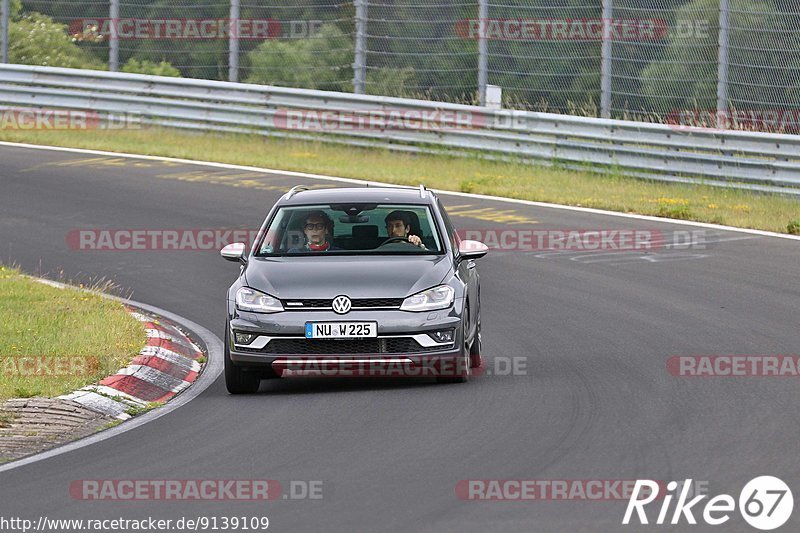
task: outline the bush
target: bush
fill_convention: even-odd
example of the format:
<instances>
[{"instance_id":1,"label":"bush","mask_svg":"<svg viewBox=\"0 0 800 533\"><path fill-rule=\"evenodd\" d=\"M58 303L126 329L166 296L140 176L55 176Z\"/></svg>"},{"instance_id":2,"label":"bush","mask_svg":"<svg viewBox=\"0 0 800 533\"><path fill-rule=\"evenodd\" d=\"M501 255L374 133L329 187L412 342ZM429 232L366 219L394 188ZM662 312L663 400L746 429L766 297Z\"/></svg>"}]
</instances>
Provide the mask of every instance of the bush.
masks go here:
<instances>
[{"instance_id":1,"label":"bush","mask_svg":"<svg viewBox=\"0 0 800 533\"><path fill-rule=\"evenodd\" d=\"M53 21L50 17L37 13L29 13L12 22L9 31L9 58L11 63L30 65L71 68L104 69L105 65L72 42L72 38L68 35L67 26Z\"/></svg>"},{"instance_id":2,"label":"bush","mask_svg":"<svg viewBox=\"0 0 800 533\"><path fill-rule=\"evenodd\" d=\"M789 234L796 235L800 235L800 219L796 219L798 220L793 220L788 223L787 227L787 231Z\"/></svg>"},{"instance_id":3,"label":"bush","mask_svg":"<svg viewBox=\"0 0 800 533\"><path fill-rule=\"evenodd\" d=\"M367 70L366 91L368 94L392 96L402 96L406 97L413 96L407 88L407 85L414 82L414 71L411 67L397 68L398 69L380 67L374 70Z\"/></svg>"},{"instance_id":4,"label":"bush","mask_svg":"<svg viewBox=\"0 0 800 533\"><path fill-rule=\"evenodd\" d=\"M140 61L134 58L132 58L122 66L121 71L127 73L134 73L161 76L176 77L181 77L181 72L166 61L162 61L157 63L147 60Z\"/></svg>"}]
</instances>

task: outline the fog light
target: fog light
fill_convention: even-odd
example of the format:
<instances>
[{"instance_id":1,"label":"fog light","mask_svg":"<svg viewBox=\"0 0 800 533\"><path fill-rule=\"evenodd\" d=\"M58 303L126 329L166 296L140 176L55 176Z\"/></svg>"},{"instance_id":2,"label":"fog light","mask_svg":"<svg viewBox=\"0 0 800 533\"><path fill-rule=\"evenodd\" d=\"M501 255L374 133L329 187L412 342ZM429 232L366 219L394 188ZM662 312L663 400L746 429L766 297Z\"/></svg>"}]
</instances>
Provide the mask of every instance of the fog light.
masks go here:
<instances>
[{"instance_id":1,"label":"fog light","mask_svg":"<svg viewBox=\"0 0 800 533\"><path fill-rule=\"evenodd\" d=\"M256 334L241 332L234 332L235 344L240 345L247 345L251 343L257 336Z\"/></svg>"},{"instance_id":2,"label":"fog light","mask_svg":"<svg viewBox=\"0 0 800 533\"><path fill-rule=\"evenodd\" d=\"M446 330L441 330L428 333L429 336L433 338L436 342L441 343L449 343L453 342L454 336L454 329L448 329Z\"/></svg>"}]
</instances>

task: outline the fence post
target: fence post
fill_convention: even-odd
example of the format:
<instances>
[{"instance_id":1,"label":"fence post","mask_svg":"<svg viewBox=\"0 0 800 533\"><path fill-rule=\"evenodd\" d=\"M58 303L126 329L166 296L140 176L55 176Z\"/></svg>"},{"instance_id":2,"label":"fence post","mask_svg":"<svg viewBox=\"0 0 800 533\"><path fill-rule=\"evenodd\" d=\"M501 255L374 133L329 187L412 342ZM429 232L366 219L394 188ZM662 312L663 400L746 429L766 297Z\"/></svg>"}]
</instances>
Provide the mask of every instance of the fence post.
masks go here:
<instances>
[{"instance_id":1,"label":"fence post","mask_svg":"<svg viewBox=\"0 0 800 533\"><path fill-rule=\"evenodd\" d=\"M231 82L239 82L239 48L240 26L240 0L231 0L230 7L230 24L229 47L229 67L228 80Z\"/></svg>"},{"instance_id":2,"label":"fence post","mask_svg":"<svg viewBox=\"0 0 800 533\"><path fill-rule=\"evenodd\" d=\"M486 93L488 81L488 43L486 33L488 14L488 0L479 0L478 3L479 8L478 19L479 36L478 43L478 84L479 106L487 106Z\"/></svg>"},{"instance_id":3,"label":"fence post","mask_svg":"<svg viewBox=\"0 0 800 533\"><path fill-rule=\"evenodd\" d=\"M10 4L9 0L0 0L0 63L9 63L9 39L10 17Z\"/></svg>"},{"instance_id":4,"label":"fence post","mask_svg":"<svg viewBox=\"0 0 800 533\"><path fill-rule=\"evenodd\" d=\"M116 73L119 69L119 29L120 5L119 0L110 0L109 11L109 16L111 24L111 33L109 43L109 70Z\"/></svg>"},{"instance_id":5,"label":"fence post","mask_svg":"<svg viewBox=\"0 0 800 533\"><path fill-rule=\"evenodd\" d=\"M717 92L717 116L726 113L728 109L728 86L729 64L729 0L720 0L719 22L718 43L718 69Z\"/></svg>"},{"instance_id":6,"label":"fence post","mask_svg":"<svg viewBox=\"0 0 800 533\"><path fill-rule=\"evenodd\" d=\"M368 0L355 0L355 23L356 33L354 65L353 63L354 75L353 83L355 94L365 94L366 76L367 46L366 42L367 30L368 4Z\"/></svg>"},{"instance_id":7,"label":"fence post","mask_svg":"<svg viewBox=\"0 0 800 533\"><path fill-rule=\"evenodd\" d=\"M613 13L613 0L603 0L602 5L602 23L603 31L601 45L601 94L600 109L602 118L610 118L611 98L611 93L612 85L611 81L612 67L612 52L611 29Z\"/></svg>"}]
</instances>

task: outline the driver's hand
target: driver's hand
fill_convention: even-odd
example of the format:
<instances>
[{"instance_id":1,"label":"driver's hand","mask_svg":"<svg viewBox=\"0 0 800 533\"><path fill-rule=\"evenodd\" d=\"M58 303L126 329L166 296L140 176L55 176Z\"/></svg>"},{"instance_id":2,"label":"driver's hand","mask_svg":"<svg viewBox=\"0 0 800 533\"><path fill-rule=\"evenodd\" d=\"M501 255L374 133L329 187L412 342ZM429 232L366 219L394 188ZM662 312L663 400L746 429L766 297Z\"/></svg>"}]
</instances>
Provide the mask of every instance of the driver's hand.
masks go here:
<instances>
[{"instance_id":1,"label":"driver's hand","mask_svg":"<svg viewBox=\"0 0 800 533\"><path fill-rule=\"evenodd\" d=\"M416 246L422 246L422 242L420 237L415 235L409 235L408 237L408 241L412 244Z\"/></svg>"}]
</instances>

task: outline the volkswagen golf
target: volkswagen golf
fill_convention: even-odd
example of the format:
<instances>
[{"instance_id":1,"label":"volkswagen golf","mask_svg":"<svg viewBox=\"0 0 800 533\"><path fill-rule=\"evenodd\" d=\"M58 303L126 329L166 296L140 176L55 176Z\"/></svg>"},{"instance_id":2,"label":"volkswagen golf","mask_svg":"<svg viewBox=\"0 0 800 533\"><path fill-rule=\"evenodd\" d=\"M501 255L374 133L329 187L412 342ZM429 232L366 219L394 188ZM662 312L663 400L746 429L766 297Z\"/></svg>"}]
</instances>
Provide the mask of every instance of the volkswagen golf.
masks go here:
<instances>
[{"instance_id":1,"label":"volkswagen golf","mask_svg":"<svg viewBox=\"0 0 800 533\"><path fill-rule=\"evenodd\" d=\"M486 255L488 248L480 242L460 239L437 195L425 188L379 187L308 189L298 185L281 197L268 214L250 250L244 243L231 243L221 250L222 258L241 263L240 274L228 291L224 354L225 380L231 394L256 393L262 379L295 376L383 376L434 377L440 382L464 382L481 363L480 280L475 260Z\"/></svg>"}]
</instances>

